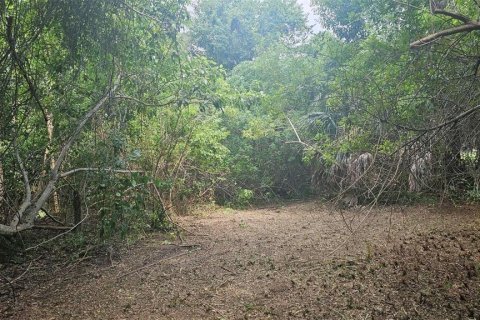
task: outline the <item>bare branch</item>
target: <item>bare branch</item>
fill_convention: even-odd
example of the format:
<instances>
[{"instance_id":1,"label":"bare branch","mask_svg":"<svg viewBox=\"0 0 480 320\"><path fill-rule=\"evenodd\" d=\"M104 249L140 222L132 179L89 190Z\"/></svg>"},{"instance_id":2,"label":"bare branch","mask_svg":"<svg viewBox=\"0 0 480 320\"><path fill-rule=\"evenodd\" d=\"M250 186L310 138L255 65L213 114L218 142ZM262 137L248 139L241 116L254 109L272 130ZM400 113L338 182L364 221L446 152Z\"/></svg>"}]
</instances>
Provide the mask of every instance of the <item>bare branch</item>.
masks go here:
<instances>
[{"instance_id":1,"label":"bare branch","mask_svg":"<svg viewBox=\"0 0 480 320\"><path fill-rule=\"evenodd\" d=\"M287 119L295 134L298 140L294 143L299 143L307 147L311 147L308 144L302 141L297 131L292 122L289 118L288 116ZM291 143L290 141L289 143Z\"/></svg>"},{"instance_id":2,"label":"bare branch","mask_svg":"<svg viewBox=\"0 0 480 320\"><path fill-rule=\"evenodd\" d=\"M52 171L52 178L58 178L58 173L61 166L69 150L81 132L88 121L95 115L98 110L104 106L109 99L117 89L120 83L121 75L119 75L116 80L113 86L108 93L103 96L97 104L90 109L79 122L76 128L62 148L60 153L55 162L55 166Z\"/></svg>"},{"instance_id":3,"label":"bare branch","mask_svg":"<svg viewBox=\"0 0 480 320\"><path fill-rule=\"evenodd\" d=\"M120 83L121 75L119 75L116 80L112 88L87 112L79 122L76 128L67 141L63 146L60 153L55 161L55 165L51 172L51 177L49 181L43 190L36 195L34 201L34 208L31 209L36 212L41 208L52 192L57 181L59 177L59 171L68 152L82 131L87 122L95 115L97 111L101 108L107 103L109 99L117 89ZM33 220L31 216L32 224Z\"/></svg>"},{"instance_id":4,"label":"bare branch","mask_svg":"<svg viewBox=\"0 0 480 320\"><path fill-rule=\"evenodd\" d=\"M127 173L125 174L132 173L145 173L145 171L141 170L124 170L120 169L104 168L77 168L59 174L59 178L64 178L70 175L80 172L94 172L103 171L117 173Z\"/></svg>"},{"instance_id":5,"label":"bare branch","mask_svg":"<svg viewBox=\"0 0 480 320\"><path fill-rule=\"evenodd\" d=\"M28 251L39 247L54 240L67 234L71 232L77 228L80 225L89 217L88 213L81 221L66 231L62 233L61 233L54 237L42 242L42 243L35 245L24 250L27 251Z\"/></svg>"},{"instance_id":6,"label":"bare branch","mask_svg":"<svg viewBox=\"0 0 480 320\"><path fill-rule=\"evenodd\" d=\"M410 49L415 49L425 45L427 45L440 38L455 34L471 32L471 31L480 30L480 23L476 22L470 22L470 23L455 27L440 31L429 35L425 37L410 44Z\"/></svg>"}]
</instances>

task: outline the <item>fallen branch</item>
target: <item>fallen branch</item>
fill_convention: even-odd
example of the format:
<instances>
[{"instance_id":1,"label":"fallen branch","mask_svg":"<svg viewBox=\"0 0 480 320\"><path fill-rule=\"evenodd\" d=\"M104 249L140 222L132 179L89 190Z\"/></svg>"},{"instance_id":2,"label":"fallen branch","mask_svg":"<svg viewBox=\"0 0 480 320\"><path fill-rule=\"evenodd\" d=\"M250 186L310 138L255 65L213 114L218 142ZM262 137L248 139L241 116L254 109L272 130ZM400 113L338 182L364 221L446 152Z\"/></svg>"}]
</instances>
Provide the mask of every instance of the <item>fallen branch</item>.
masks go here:
<instances>
[{"instance_id":1,"label":"fallen branch","mask_svg":"<svg viewBox=\"0 0 480 320\"><path fill-rule=\"evenodd\" d=\"M15 289L12 282L6 277L2 275L0 276L6 281L8 286L10 287L12 293L13 299L14 304L16 302L16 298ZM2 311L3 313L3 310Z\"/></svg>"},{"instance_id":2,"label":"fallen branch","mask_svg":"<svg viewBox=\"0 0 480 320\"><path fill-rule=\"evenodd\" d=\"M164 261L172 259L186 255L194 251L197 251L198 249L194 250L193 250L181 253L177 255L170 256L159 260L155 262L151 263L139 268L137 268L133 270L126 273L120 275L115 278L118 279L128 276L132 274L149 268L159 264L160 263Z\"/></svg>"},{"instance_id":3,"label":"fallen branch","mask_svg":"<svg viewBox=\"0 0 480 320\"><path fill-rule=\"evenodd\" d=\"M33 229L38 229L55 230L69 230L73 227L71 226L60 226L42 225L35 225L34 224Z\"/></svg>"}]
</instances>

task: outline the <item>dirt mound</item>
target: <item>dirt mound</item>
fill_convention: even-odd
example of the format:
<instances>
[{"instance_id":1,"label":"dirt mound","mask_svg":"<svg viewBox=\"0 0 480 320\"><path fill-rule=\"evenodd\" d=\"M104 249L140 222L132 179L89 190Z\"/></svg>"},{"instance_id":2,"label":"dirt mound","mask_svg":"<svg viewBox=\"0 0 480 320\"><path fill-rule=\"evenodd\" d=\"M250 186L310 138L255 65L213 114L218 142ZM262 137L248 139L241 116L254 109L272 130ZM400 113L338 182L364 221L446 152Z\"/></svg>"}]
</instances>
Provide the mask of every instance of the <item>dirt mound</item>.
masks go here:
<instances>
[{"instance_id":1,"label":"dirt mound","mask_svg":"<svg viewBox=\"0 0 480 320\"><path fill-rule=\"evenodd\" d=\"M31 263L29 271L15 284L18 301L14 304L8 298L8 287L3 285L0 300L2 317L14 319L466 319L480 318L480 215L477 207L449 208L420 207L404 208L379 208L372 211L362 208L341 212L333 211L315 202L245 211L224 210L199 217L183 217L179 223L187 230L182 237L186 242L169 242L158 234L132 247L120 250L112 260L110 250L103 256L64 264L47 272L36 269L36 262ZM7 275L11 280L23 273L26 267L21 267Z\"/></svg>"}]
</instances>

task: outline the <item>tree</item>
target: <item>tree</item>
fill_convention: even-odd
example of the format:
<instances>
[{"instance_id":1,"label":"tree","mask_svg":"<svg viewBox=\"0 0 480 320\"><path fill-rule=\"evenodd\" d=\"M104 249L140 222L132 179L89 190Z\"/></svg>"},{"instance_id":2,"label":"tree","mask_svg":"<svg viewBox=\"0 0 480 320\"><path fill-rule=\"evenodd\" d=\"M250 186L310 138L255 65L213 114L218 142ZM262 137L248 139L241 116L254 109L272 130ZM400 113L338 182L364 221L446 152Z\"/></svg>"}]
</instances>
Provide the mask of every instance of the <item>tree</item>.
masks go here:
<instances>
[{"instance_id":1,"label":"tree","mask_svg":"<svg viewBox=\"0 0 480 320\"><path fill-rule=\"evenodd\" d=\"M371 166L371 185L364 187L362 192L376 194L375 199L387 190L392 191L391 195L397 197L402 190L408 189L408 175L401 172L417 172L420 167L429 174L423 175L422 189L437 194L453 192L454 197L463 188L472 188L472 178L466 171L465 150L476 150L477 131L474 125L477 107L474 97L478 56L478 34L468 32L474 30L476 23L465 17L478 15L478 7L472 2L462 1L452 2L444 9L435 8L432 15L427 2L404 3L396 1L357 1L356 5L362 9L355 13L363 20L363 37L348 37L342 36L344 22L335 20L335 14L329 16L332 30L339 39L339 44L351 54L338 69L333 71L333 80L329 85L331 94L327 99L328 108L342 114L338 122L340 131L333 139L324 135L317 145L324 172L343 159L353 159L364 151L375 155L375 165ZM345 1L317 1L324 10L336 10L347 5ZM413 52L409 49L421 45L429 51ZM355 181L353 188L358 187L362 181ZM450 40L447 35L458 34ZM432 29L445 29L432 33ZM355 21L347 18L346 24ZM445 19L437 19L438 14ZM419 163L428 163L428 167Z\"/></svg>"},{"instance_id":2,"label":"tree","mask_svg":"<svg viewBox=\"0 0 480 320\"><path fill-rule=\"evenodd\" d=\"M77 172L85 171L112 170L107 168L85 168L62 171L76 143L82 139L82 133L91 129L91 120L105 120L99 113L100 109L112 115L126 105L127 101L140 101L152 89L157 92L156 88L146 88L146 82L162 79L166 83L177 77L179 68L172 45L186 15L185 3L176 1L137 1L133 4L117 1L99 3L87 0L78 2L45 0L36 2L20 1L3 2L0 8L1 28L0 47L4 53L0 60L2 113L0 143L3 149L0 160L5 172L2 187L10 208L15 208L6 216L10 220L0 226L0 234L10 235L32 227L37 214L57 188L59 180ZM165 98L160 95L147 95L158 103ZM155 74L145 72L147 64ZM15 194L23 194L23 200L17 198Z\"/></svg>"},{"instance_id":3,"label":"tree","mask_svg":"<svg viewBox=\"0 0 480 320\"><path fill-rule=\"evenodd\" d=\"M269 0L262 1L256 0L227 1L211 0L200 1L196 8L193 22L190 28L192 43L196 46L204 49L209 57L226 68L231 69L242 61L251 60L260 52L282 38L297 35L305 30L305 18L298 4L293 0L283 0L279 1Z\"/></svg>"}]
</instances>

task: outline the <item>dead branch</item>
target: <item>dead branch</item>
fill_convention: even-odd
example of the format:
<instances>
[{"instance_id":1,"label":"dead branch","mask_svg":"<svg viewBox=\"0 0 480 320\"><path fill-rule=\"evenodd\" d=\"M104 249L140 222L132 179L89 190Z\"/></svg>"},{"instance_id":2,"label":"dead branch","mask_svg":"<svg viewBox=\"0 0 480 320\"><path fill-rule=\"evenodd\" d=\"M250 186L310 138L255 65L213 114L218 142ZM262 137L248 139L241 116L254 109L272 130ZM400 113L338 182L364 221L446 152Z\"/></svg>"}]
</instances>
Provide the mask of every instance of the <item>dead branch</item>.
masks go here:
<instances>
[{"instance_id":1,"label":"dead branch","mask_svg":"<svg viewBox=\"0 0 480 320\"><path fill-rule=\"evenodd\" d=\"M443 122L443 123L436 126L429 128L421 130L423 131L432 131L437 130L454 123L459 121L474 113L479 110L480 110L480 105L478 105L460 114L456 117L447 121Z\"/></svg>"},{"instance_id":2,"label":"dead branch","mask_svg":"<svg viewBox=\"0 0 480 320\"><path fill-rule=\"evenodd\" d=\"M306 147L311 147L308 144L302 141L298 133L291 120L290 120L288 116L287 119L295 134L297 138L297 141L291 142L286 142L289 143L299 143Z\"/></svg>"},{"instance_id":3,"label":"dead branch","mask_svg":"<svg viewBox=\"0 0 480 320\"><path fill-rule=\"evenodd\" d=\"M13 299L14 304L16 301L15 286L14 288L13 284L7 277L0 274L1 277L6 281L8 286L10 287L12 293ZM3 310L0 310L1 311L3 312Z\"/></svg>"},{"instance_id":4,"label":"dead branch","mask_svg":"<svg viewBox=\"0 0 480 320\"><path fill-rule=\"evenodd\" d=\"M116 173L126 173L124 174L133 173L145 173L145 171L141 170L130 170L126 169L124 170L120 169L106 168L77 168L64 172L60 173L59 176L60 178L64 178L70 175L80 172L95 172L102 171Z\"/></svg>"},{"instance_id":5,"label":"dead branch","mask_svg":"<svg viewBox=\"0 0 480 320\"><path fill-rule=\"evenodd\" d=\"M55 230L69 230L73 227L71 226L63 226L45 225L35 225L34 224L33 229L38 229Z\"/></svg>"}]
</instances>

